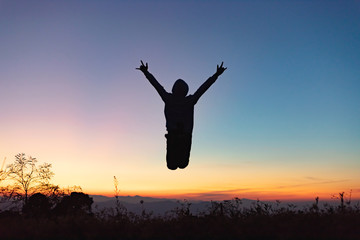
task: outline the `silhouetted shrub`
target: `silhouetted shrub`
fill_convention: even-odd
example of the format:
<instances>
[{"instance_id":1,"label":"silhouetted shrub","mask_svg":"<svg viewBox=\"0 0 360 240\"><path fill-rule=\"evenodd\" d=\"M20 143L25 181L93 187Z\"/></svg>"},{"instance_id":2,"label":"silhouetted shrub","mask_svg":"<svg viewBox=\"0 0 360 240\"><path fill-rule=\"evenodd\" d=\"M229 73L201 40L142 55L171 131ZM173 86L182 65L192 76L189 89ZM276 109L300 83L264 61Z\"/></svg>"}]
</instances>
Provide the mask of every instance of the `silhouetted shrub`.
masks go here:
<instances>
[{"instance_id":1,"label":"silhouetted shrub","mask_svg":"<svg viewBox=\"0 0 360 240\"><path fill-rule=\"evenodd\" d=\"M91 207L93 203L93 199L87 194L80 192L73 192L68 196L64 196L61 201L57 204L54 210L55 214L58 215L72 215L87 214L92 214Z\"/></svg>"},{"instance_id":2,"label":"silhouetted shrub","mask_svg":"<svg viewBox=\"0 0 360 240\"><path fill-rule=\"evenodd\" d=\"M49 216L51 209L51 204L48 198L48 197L43 194L39 193L36 193L29 197L28 201L24 206L23 208L23 212L26 216L31 217L42 217Z\"/></svg>"}]
</instances>

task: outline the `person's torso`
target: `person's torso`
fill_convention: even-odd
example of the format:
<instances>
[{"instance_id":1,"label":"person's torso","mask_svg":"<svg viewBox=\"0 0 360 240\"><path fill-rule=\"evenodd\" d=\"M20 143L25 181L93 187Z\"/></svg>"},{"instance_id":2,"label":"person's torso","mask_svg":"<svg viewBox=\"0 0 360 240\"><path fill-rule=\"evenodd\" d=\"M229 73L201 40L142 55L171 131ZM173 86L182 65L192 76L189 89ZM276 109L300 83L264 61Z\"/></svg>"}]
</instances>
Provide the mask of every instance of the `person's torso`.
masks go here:
<instances>
[{"instance_id":1,"label":"person's torso","mask_svg":"<svg viewBox=\"0 0 360 240\"><path fill-rule=\"evenodd\" d=\"M182 131L186 133L192 133L193 126L194 110L194 104L193 97L194 96L190 95L184 98L175 98L173 95L169 94L169 96L165 103L165 108L166 126L168 131Z\"/></svg>"}]
</instances>

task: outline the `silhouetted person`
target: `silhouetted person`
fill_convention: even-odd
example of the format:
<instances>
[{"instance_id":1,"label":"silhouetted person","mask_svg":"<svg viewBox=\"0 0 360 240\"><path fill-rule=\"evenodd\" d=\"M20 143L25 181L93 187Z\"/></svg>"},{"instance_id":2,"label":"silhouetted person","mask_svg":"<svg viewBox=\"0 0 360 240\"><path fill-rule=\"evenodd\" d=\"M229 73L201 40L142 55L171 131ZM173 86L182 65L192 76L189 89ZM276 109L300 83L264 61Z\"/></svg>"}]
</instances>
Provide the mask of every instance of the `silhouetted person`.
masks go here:
<instances>
[{"instance_id":1,"label":"silhouetted person","mask_svg":"<svg viewBox=\"0 0 360 240\"><path fill-rule=\"evenodd\" d=\"M194 116L194 106L200 98L205 92L227 68L223 67L223 61L220 66L218 64L216 73L205 81L193 95L187 95L189 89L187 83L181 79L176 80L172 89L172 93L169 93L165 90L148 70L148 64L144 65L143 61L141 61L141 66L137 69L143 72L146 77L158 92L165 104L165 109L166 127L168 132L165 136L167 139L167 153L166 155L167 167L172 170L179 168L184 169L188 164L190 155Z\"/></svg>"}]
</instances>

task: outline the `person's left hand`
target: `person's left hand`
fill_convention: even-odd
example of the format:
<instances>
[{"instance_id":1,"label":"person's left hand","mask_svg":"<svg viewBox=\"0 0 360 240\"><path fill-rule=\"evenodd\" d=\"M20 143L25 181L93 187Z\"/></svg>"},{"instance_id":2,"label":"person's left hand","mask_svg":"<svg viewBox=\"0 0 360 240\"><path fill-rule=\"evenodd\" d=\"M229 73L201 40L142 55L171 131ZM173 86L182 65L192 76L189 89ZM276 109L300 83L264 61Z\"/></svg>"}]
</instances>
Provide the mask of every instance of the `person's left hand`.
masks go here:
<instances>
[{"instance_id":1,"label":"person's left hand","mask_svg":"<svg viewBox=\"0 0 360 240\"><path fill-rule=\"evenodd\" d=\"M148 71L148 64L147 62L145 66L143 62L141 59L141 64L139 68L136 68L136 69L141 71L144 72Z\"/></svg>"}]
</instances>

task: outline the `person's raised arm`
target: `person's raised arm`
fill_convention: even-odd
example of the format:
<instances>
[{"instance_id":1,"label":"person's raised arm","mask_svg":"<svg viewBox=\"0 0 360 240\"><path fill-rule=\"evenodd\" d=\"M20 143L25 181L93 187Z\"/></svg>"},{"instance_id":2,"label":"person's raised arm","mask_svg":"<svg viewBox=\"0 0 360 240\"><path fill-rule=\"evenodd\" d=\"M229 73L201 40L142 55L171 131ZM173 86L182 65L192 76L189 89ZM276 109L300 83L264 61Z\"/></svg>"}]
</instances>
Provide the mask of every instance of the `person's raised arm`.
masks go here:
<instances>
[{"instance_id":1,"label":"person's raised arm","mask_svg":"<svg viewBox=\"0 0 360 240\"><path fill-rule=\"evenodd\" d=\"M220 66L218 65L217 64L217 69L216 73L205 81L198 89L194 94L195 100L195 104L199 99L207 90L217 79L227 68L223 67L223 61Z\"/></svg>"},{"instance_id":2,"label":"person's raised arm","mask_svg":"<svg viewBox=\"0 0 360 240\"><path fill-rule=\"evenodd\" d=\"M147 62L145 66L143 62L141 59L141 64L139 68L135 68L138 70L142 71L147 79L148 79L151 84L156 90L164 101L165 99L165 97L167 93L163 87L163 86L159 84L159 83L155 78L148 70L148 64Z\"/></svg>"}]
</instances>

